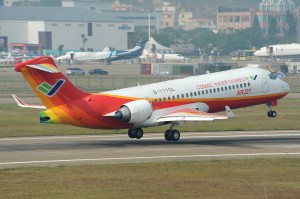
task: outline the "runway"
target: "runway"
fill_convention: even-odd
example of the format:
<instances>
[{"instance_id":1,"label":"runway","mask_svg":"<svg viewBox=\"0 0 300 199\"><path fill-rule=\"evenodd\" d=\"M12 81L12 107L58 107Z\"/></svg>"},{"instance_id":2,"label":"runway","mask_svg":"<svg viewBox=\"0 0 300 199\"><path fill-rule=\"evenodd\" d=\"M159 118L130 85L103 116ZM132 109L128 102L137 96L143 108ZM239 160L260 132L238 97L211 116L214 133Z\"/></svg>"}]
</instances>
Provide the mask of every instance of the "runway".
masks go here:
<instances>
[{"instance_id":1,"label":"runway","mask_svg":"<svg viewBox=\"0 0 300 199\"><path fill-rule=\"evenodd\" d=\"M129 163L173 161L197 160L239 158L273 156L292 156L300 157L300 130L298 131L256 131L226 132L219 132L181 133L181 140L178 142L166 142L161 134L145 134L143 139L139 140L131 140L125 135L73 136L52 137L4 138L0 139L0 168L24 167L33 166L46 166L98 164L108 164Z\"/></svg>"}]
</instances>

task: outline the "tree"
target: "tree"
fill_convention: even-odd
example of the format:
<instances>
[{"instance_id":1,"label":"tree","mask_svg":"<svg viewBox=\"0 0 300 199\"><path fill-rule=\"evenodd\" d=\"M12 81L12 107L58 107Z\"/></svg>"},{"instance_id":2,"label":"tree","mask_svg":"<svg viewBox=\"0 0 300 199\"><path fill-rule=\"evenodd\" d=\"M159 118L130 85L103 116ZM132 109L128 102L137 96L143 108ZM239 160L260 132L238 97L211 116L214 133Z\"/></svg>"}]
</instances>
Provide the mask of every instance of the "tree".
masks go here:
<instances>
[{"instance_id":1,"label":"tree","mask_svg":"<svg viewBox=\"0 0 300 199\"><path fill-rule=\"evenodd\" d=\"M60 56L62 55L62 53L64 46L63 44L62 44L58 46L58 48Z\"/></svg>"},{"instance_id":2,"label":"tree","mask_svg":"<svg viewBox=\"0 0 300 199\"><path fill-rule=\"evenodd\" d=\"M152 44L151 51L152 53L156 53L156 49L157 49L155 44Z\"/></svg>"},{"instance_id":3,"label":"tree","mask_svg":"<svg viewBox=\"0 0 300 199\"><path fill-rule=\"evenodd\" d=\"M81 51L85 51L85 44L87 41L88 40L84 34L82 34L81 37L82 38L83 46L82 45Z\"/></svg>"},{"instance_id":4,"label":"tree","mask_svg":"<svg viewBox=\"0 0 300 199\"><path fill-rule=\"evenodd\" d=\"M297 24L297 20L290 11L287 11L286 14L286 24L285 28L286 30L286 34L290 36L297 33L297 28L296 30Z\"/></svg>"},{"instance_id":5,"label":"tree","mask_svg":"<svg viewBox=\"0 0 300 199\"><path fill-rule=\"evenodd\" d=\"M275 17L271 16L269 18L269 23L268 34L272 36L276 35L278 33L277 26L277 21Z\"/></svg>"}]
</instances>

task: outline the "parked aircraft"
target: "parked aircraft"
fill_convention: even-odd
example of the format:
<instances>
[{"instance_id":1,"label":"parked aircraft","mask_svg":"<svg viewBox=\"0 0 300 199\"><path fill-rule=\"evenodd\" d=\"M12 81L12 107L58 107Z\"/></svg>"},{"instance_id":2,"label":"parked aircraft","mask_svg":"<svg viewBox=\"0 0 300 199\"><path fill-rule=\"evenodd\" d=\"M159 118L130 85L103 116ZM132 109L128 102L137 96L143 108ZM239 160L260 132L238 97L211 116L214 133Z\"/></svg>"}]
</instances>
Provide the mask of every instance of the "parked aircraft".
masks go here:
<instances>
[{"instance_id":1,"label":"parked aircraft","mask_svg":"<svg viewBox=\"0 0 300 199\"><path fill-rule=\"evenodd\" d=\"M145 42L141 42L143 43L138 43L134 48L126 50L109 50L109 48L105 48L103 51L99 52L69 52L65 55L56 58L57 62L59 60L70 60L75 61L73 60L80 61L102 61L108 63L106 64L111 64L112 60L113 61L128 59L134 58L140 56L143 50Z\"/></svg>"},{"instance_id":2,"label":"parked aircraft","mask_svg":"<svg viewBox=\"0 0 300 199\"><path fill-rule=\"evenodd\" d=\"M263 57L269 57L272 55L275 57L287 57L300 56L300 44L296 44L294 43L292 44L284 44L272 45L263 47L255 52L254 51L254 56Z\"/></svg>"},{"instance_id":3,"label":"parked aircraft","mask_svg":"<svg viewBox=\"0 0 300 199\"><path fill-rule=\"evenodd\" d=\"M111 56L112 52L107 48L106 47L103 51L93 52L69 52L64 55L63 55L54 59L57 61L66 61L64 60L71 61L96 61L105 60L109 58Z\"/></svg>"},{"instance_id":4,"label":"parked aircraft","mask_svg":"<svg viewBox=\"0 0 300 199\"><path fill-rule=\"evenodd\" d=\"M147 60L155 60L157 62L185 62L189 60L189 59L179 54L168 54L154 53L150 53L144 50L143 54L140 57L140 59Z\"/></svg>"},{"instance_id":5,"label":"parked aircraft","mask_svg":"<svg viewBox=\"0 0 300 199\"><path fill-rule=\"evenodd\" d=\"M183 121L212 121L220 119L226 119L235 117L231 109L239 108L261 104L267 104L269 108L268 117L276 117L277 113L271 108L277 104L277 100L287 95L289 89L289 85L275 76L272 72L257 68L244 68L221 72L183 78L145 85L97 93L89 93L81 90L71 83L64 74L59 71L51 57L44 56L21 63L15 65L15 71L20 72L40 99L44 105L42 108L47 109L40 112L40 122L49 124L58 123L68 124L82 127L100 129L129 129L128 132L129 137L139 139L143 137L143 132L142 128L154 126L167 125L171 127L165 131L165 139L168 141L178 141L180 137L180 132L173 127ZM22 107L41 108L41 105L28 105L14 95L13 95L18 105ZM215 113L226 110L226 115Z\"/></svg>"}]
</instances>

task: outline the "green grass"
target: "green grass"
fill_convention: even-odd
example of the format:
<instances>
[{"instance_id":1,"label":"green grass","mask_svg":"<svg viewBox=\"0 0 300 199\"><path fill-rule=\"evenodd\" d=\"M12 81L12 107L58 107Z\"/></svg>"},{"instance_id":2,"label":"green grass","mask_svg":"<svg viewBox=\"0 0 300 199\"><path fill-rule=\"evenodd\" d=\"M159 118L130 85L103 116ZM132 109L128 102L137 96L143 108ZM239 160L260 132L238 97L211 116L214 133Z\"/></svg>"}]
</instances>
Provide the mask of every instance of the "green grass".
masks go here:
<instances>
[{"instance_id":1,"label":"green grass","mask_svg":"<svg viewBox=\"0 0 300 199\"><path fill-rule=\"evenodd\" d=\"M234 110L234 112L238 117L237 119L221 120L213 122L200 122L196 123L192 122L188 122L181 126L175 127L181 131L215 131L258 130L275 130L284 129L291 130L300 129L299 120L300 122L300 99L294 98L286 98L279 101L279 106L274 107L278 114L277 118L268 118L266 114L269 109L264 105L263 105ZM87 129L59 124L39 124L39 115L38 117L39 110L33 109L20 108L13 104L0 104L0 126L1 130L0 137L21 136L56 135L100 134L113 133L127 133L127 130L103 130ZM163 126L161 127L153 127L144 129L145 132L158 132L163 133L170 126Z\"/></svg>"},{"instance_id":2,"label":"green grass","mask_svg":"<svg viewBox=\"0 0 300 199\"><path fill-rule=\"evenodd\" d=\"M300 186L299 173L300 159L286 158L279 159L262 159L202 161L157 163L106 165L72 166L66 166L47 168L39 168L5 169L0 171L0 188L1 198L109 198L164 198L168 199L179 198L220 198L224 199L245 198L258 198L289 199L300 198Z\"/></svg>"}]
</instances>

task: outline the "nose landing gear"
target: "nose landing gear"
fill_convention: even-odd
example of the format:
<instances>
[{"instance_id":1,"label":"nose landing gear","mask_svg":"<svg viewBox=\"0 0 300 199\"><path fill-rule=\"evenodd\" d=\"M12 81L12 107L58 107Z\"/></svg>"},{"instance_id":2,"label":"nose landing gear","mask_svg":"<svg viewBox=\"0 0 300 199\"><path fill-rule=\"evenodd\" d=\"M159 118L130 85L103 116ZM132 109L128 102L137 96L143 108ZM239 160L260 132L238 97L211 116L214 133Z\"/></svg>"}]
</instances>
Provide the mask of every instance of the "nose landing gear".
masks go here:
<instances>
[{"instance_id":1,"label":"nose landing gear","mask_svg":"<svg viewBox=\"0 0 300 199\"><path fill-rule=\"evenodd\" d=\"M272 105L273 104L269 103L267 105L269 109L268 114L267 112L268 117L273 117L273 118L277 116L277 112L272 110Z\"/></svg>"}]
</instances>

